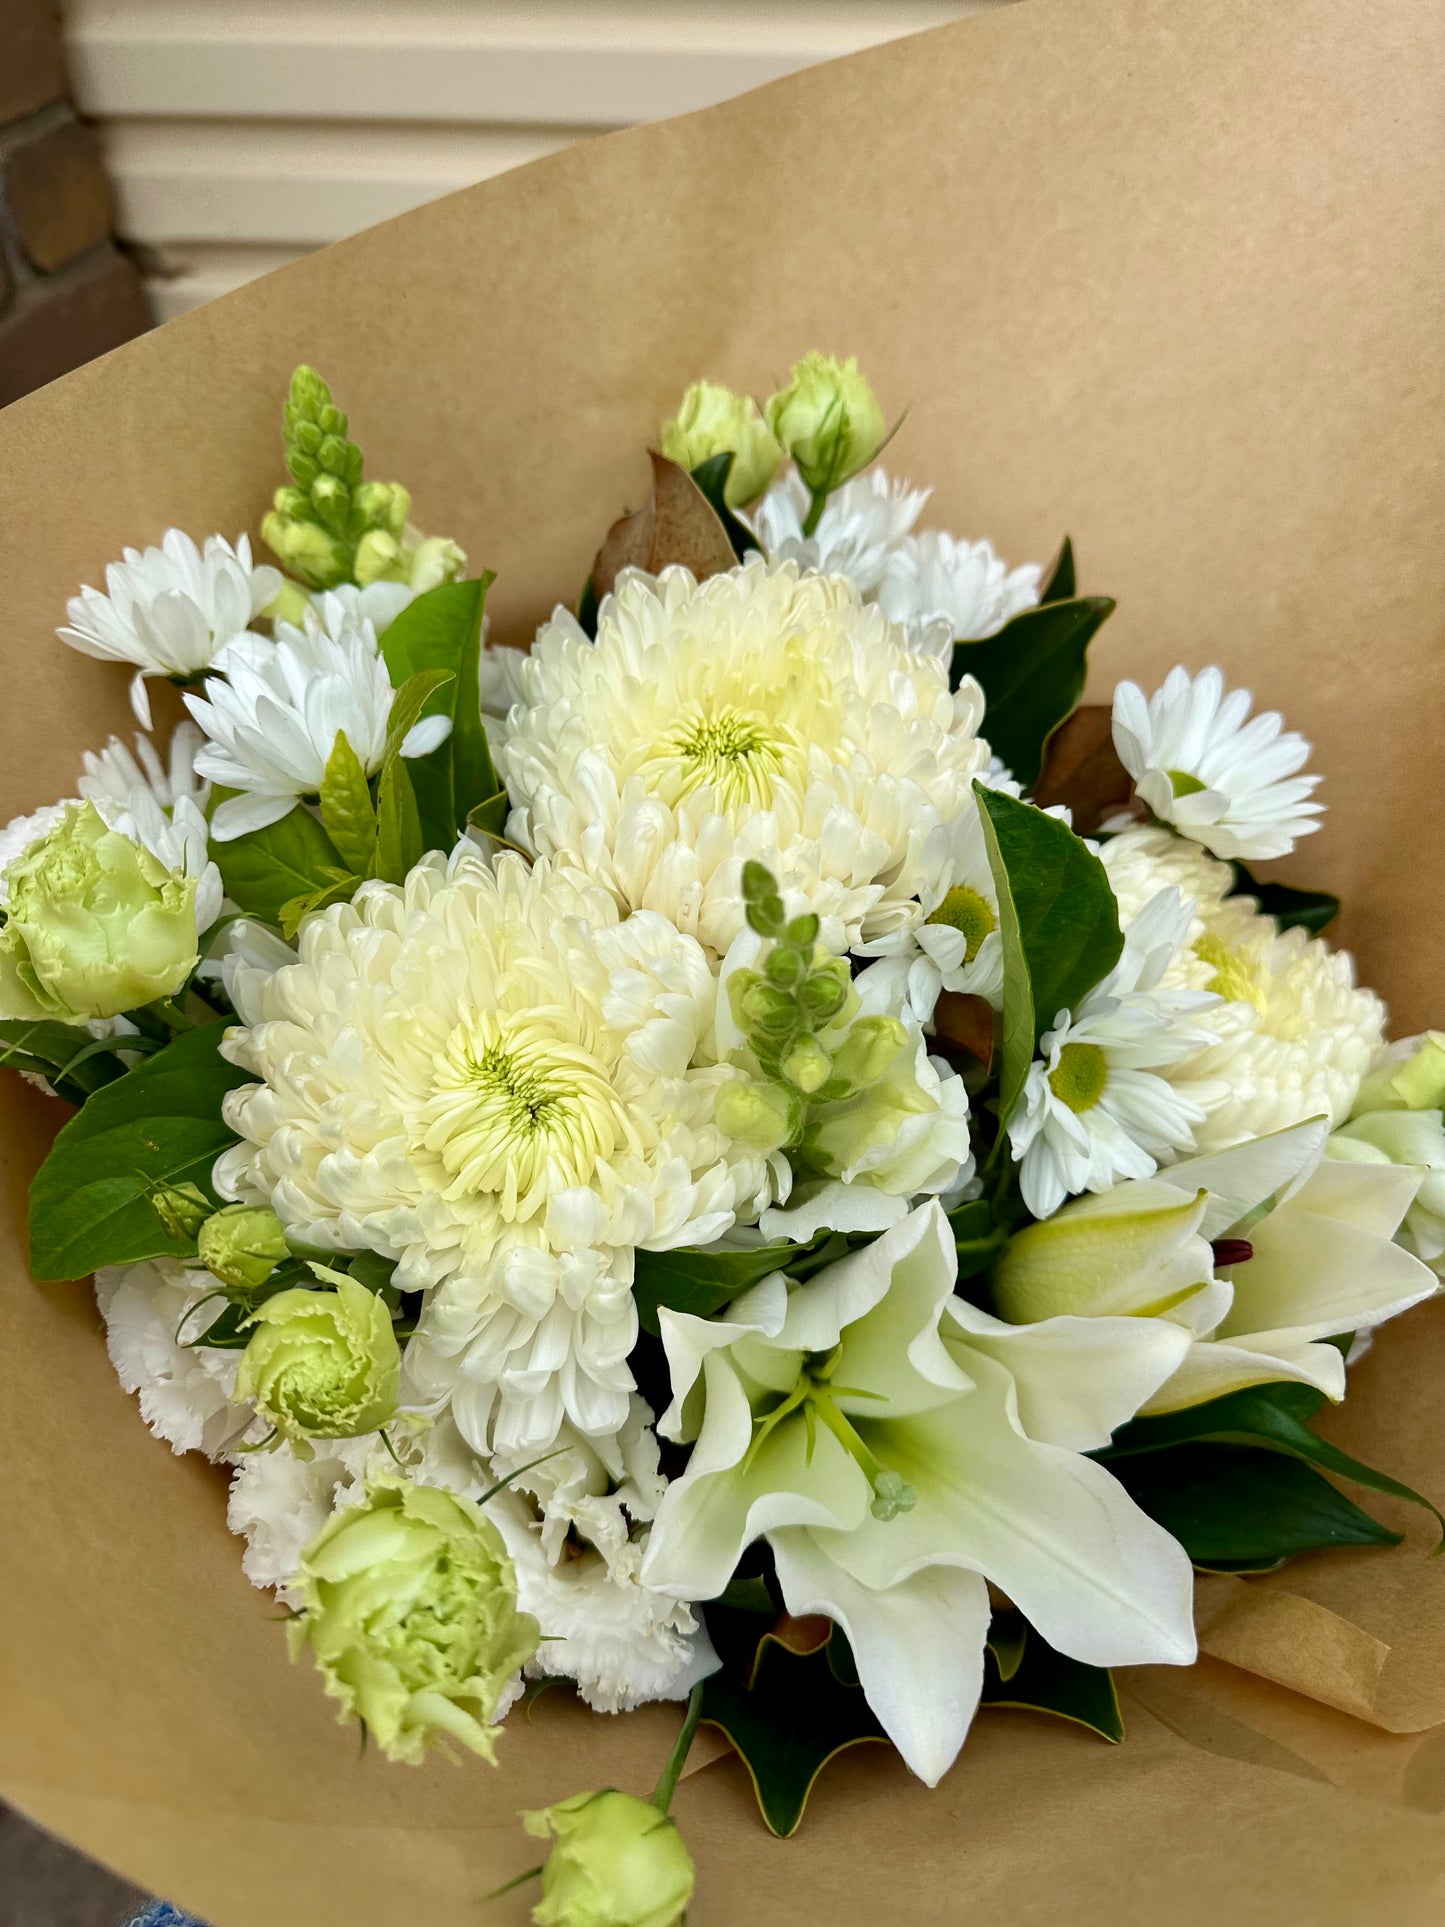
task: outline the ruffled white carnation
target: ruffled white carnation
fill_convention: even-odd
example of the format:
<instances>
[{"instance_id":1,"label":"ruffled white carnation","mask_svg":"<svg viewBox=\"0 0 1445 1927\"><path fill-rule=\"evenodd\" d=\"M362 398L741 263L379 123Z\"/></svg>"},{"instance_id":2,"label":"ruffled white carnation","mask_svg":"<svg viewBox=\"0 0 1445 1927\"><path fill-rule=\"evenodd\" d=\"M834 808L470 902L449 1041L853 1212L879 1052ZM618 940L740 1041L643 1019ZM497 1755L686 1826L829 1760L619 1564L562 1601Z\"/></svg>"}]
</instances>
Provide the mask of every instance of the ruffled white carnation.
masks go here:
<instances>
[{"instance_id":1,"label":"ruffled white carnation","mask_svg":"<svg viewBox=\"0 0 1445 1927\"><path fill-rule=\"evenodd\" d=\"M187 1316L217 1286L208 1273L187 1268L176 1260L161 1257L127 1266L101 1268L95 1279L97 1301L106 1326L108 1351L124 1389L139 1394L140 1409L149 1428L178 1454L199 1449L215 1460L240 1438L251 1421L250 1408L233 1406L231 1398L240 1352L177 1342L201 1336L224 1308L220 1298Z\"/></svg>"},{"instance_id":2,"label":"ruffled white carnation","mask_svg":"<svg viewBox=\"0 0 1445 1927\"><path fill-rule=\"evenodd\" d=\"M306 1462L297 1458L287 1442L238 1459L228 1503L227 1521L232 1532L247 1539L242 1569L255 1587L275 1590L283 1603L298 1607L303 1601L292 1585L304 1550L337 1508L354 1502L376 1443L374 1438L317 1441L314 1456Z\"/></svg>"},{"instance_id":3,"label":"ruffled white carnation","mask_svg":"<svg viewBox=\"0 0 1445 1927\"><path fill-rule=\"evenodd\" d=\"M704 1041L713 1025L716 982L701 947L650 912L621 923L612 896L572 870L505 856L493 868L466 842L449 857L428 856L401 887L373 883L302 928L298 962L275 970L235 961L226 977L245 1028L228 1033L225 1054L263 1080L229 1096L225 1115L242 1139L216 1166L225 1193L271 1204L299 1241L339 1249L369 1248L398 1261L397 1284L430 1292L406 1364L431 1407L451 1405L462 1431L478 1449L544 1448L567 1419L588 1435L615 1433L626 1415L637 1320L631 1292L633 1250L707 1242L769 1201L767 1162L721 1134L712 1120L718 1088L738 1073L705 1060Z\"/></svg>"},{"instance_id":4,"label":"ruffled white carnation","mask_svg":"<svg viewBox=\"0 0 1445 1927\"><path fill-rule=\"evenodd\" d=\"M258 616L282 589L281 572L267 565L253 566L248 537L240 535L234 547L220 536L209 537L200 551L188 535L171 528L158 548L124 550L124 560L106 568L107 594L86 586L66 605L70 623L56 632L64 642L91 657L133 663L138 669L131 685L132 708L144 728L152 727L146 677L154 675L190 680L211 666L220 652Z\"/></svg>"},{"instance_id":5,"label":"ruffled white carnation","mask_svg":"<svg viewBox=\"0 0 1445 1927\"><path fill-rule=\"evenodd\" d=\"M953 641L978 639L994 634L1016 615L1038 603L1041 577L1040 565L1028 564L1010 570L987 540L967 541L930 529L904 538L888 555L876 596L879 608L905 630L915 647L925 647L941 636L950 655Z\"/></svg>"},{"instance_id":6,"label":"ruffled white carnation","mask_svg":"<svg viewBox=\"0 0 1445 1927\"><path fill-rule=\"evenodd\" d=\"M1202 1099L1206 1115L1194 1130L1200 1151L1213 1151L1322 1115L1342 1124L1384 1035L1385 1009L1377 996L1356 984L1352 957L1297 928L1284 931L1247 896L1228 896L1234 873L1192 843L1162 828L1138 826L1106 841L1103 856L1126 929L1159 887L1173 883L1195 902L1195 917L1187 941L1162 980L1166 986L1214 991L1222 1000L1193 1019L1215 1040L1163 1073L1186 1094Z\"/></svg>"},{"instance_id":7,"label":"ruffled white carnation","mask_svg":"<svg viewBox=\"0 0 1445 1927\"><path fill-rule=\"evenodd\" d=\"M627 907L655 909L721 955L743 926L740 871L748 858L766 863L784 891L799 892L822 919L824 942L838 951L914 919L922 856L932 831L958 817L989 754L977 735L984 701L970 678L952 695L941 663L910 652L900 634L841 577L805 575L755 559L698 585L686 570L669 569L656 579L630 572L602 607L595 646L564 611L547 624L520 670L522 701L512 712L501 768L515 806L508 834L531 849L571 857Z\"/></svg>"}]
</instances>

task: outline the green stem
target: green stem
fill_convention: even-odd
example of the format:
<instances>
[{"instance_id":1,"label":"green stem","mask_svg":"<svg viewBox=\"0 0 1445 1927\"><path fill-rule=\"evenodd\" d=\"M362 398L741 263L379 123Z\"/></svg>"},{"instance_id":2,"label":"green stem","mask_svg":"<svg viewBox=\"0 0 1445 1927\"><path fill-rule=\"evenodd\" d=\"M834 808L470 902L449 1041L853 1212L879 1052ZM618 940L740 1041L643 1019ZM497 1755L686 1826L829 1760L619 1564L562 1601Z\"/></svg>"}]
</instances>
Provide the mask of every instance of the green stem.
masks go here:
<instances>
[{"instance_id":1,"label":"green stem","mask_svg":"<svg viewBox=\"0 0 1445 1927\"><path fill-rule=\"evenodd\" d=\"M683 1724L669 1760L665 1766L650 1801L663 1815L667 1814L701 1718L704 1686L700 1681L691 1691Z\"/></svg>"},{"instance_id":2,"label":"green stem","mask_svg":"<svg viewBox=\"0 0 1445 1927\"><path fill-rule=\"evenodd\" d=\"M800 533L805 538L811 537L815 532L827 502L830 491L826 488L812 489L810 505Z\"/></svg>"},{"instance_id":3,"label":"green stem","mask_svg":"<svg viewBox=\"0 0 1445 1927\"><path fill-rule=\"evenodd\" d=\"M157 999L147 1008L155 1012L171 1032L178 1034L195 1027L194 1021L184 1013L172 999Z\"/></svg>"}]
</instances>

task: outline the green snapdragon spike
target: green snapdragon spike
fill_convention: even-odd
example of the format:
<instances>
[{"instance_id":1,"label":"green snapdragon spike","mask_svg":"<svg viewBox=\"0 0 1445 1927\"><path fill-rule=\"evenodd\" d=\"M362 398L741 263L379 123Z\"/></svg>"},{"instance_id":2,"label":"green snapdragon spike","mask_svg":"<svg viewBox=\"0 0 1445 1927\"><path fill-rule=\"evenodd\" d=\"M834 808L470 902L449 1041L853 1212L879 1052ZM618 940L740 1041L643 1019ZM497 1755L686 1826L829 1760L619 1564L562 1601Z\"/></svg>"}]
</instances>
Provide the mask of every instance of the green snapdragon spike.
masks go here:
<instances>
[{"instance_id":1,"label":"green snapdragon spike","mask_svg":"<svg viewBox=\"0 0 1445 1927\"><path fill-rule=\"evenodd\" d=\"M262 526L263 538L287 569L311 590L325 590L343 583L406 578L403 537L410 508L409 493L397 483L365 482L363 451L348 435L348 417L335 403L327 383L313 367L303 364L294 371L283 413L283 446L291 484L278 490Z\"/></svg>"}]
</instances>

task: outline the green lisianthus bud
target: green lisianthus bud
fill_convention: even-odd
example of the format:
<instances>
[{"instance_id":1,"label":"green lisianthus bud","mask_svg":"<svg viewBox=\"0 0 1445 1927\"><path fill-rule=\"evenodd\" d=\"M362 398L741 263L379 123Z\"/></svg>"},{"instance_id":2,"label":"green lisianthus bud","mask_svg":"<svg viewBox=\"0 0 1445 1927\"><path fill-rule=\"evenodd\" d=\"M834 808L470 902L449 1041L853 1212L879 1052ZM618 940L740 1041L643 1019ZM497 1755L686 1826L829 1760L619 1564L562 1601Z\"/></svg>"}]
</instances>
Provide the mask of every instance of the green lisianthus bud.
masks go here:
<instances>
[{"instance_id":1,"label":"green lisianthus bud","mask_svg":"<svg viewBox=\"0 0 1445 1927\"><path fill-rule=\"evenodd\" d=\"M1445 1110L1445 1032L1430 1031L1388 1046L1362 1083L1355 1099L1352 1116L1384 1110Z\"/></svg>"},{"instance_id":2,"label":"green lisianthus bud","mask_svg":"<svg viewBox=\"0 0 1445 1927\"><path fill-rule=\"evenodd\" d=\"M150 1193L150 1201L168 1236L178 1240L195 1240L206 1220L214 1214L213 1204L195 1184L186 1182L177 1186L158 1184Z\"/></svg>"},{"instance_id":3,"label":"green lisianthus bud","mask_svg":"<svg viewBox=\"0 0 1445 1927\"><path fill-rule=\"evenodd\" d=\"M8 919L0 936L0 1015L22 1019L53 1018L70 1023L112 1016L176 994L198 962L194 880L167 869L141 845L109 827L91 802L69 806L62 820L7 868Z\"/></svg>"},{"instance_id":4,"label":"green lisianthus bud","mask_svg":"<svg viewBox=\"0 0 1445 1927\"><path fill-rule=\"evenodd\" d=\"M542 1874L542 1898L531 1915L538 1927L676 1927L683 1919L695 1886L695 1865L675 1823L651 1803L613 1789L604 1789L523 1814L524 1825L531 1835L555 1840Z\"/></svg>"},{"instance_id":5,"label":"green lisianthus bud","mask_svg":"<svg viewBox=\"0 0 1445 1927\"><path fill-rule=\"evenodd\" d=\"M771 483L783 459L783 450L768 427L754 399L701 379L687 388L676 416L660 428L660 450L665 456L690 471L722 453L734 454L724 493L726 504L735 509L755 501Z\"/></svg>"},{"instance_id":6,"label":"green lisianthus bud","mask_svg":"<svg viewBox=\"0 0 1445 1927\"><path fill-rule=\"evenodd\" d=\"M817 495L831 492L874 460L886 439L886 424L876 396L851 357L846 363L816 352L807 355L792 369L789 384L769 400L766 411L767 427L791 456L804 483Z\"/></svg>"},{"instance_id":7,"label":"green lisianthus bud","mask_svg":"<svg viewBox=\"0 0 1445 1927\"><path fill-rule=\"evenodd\" d=\"M252 1291L262 1286L289 1252L284 1230L276 1214L267 1207L234 1204L208 1215L198 1234L198 1256L207 1269L223 1283L239 1290Z\"/></svg>"},{"instance_id":8,"label":"green lisianthus bud","mask_svg":"<svg viewBox=\"0 0 1445 1927\"><path fill-rule=\"evenodd\" d=\"M260 1304L246 1323L256 1328L241 1359L235 1386L236 1401L252 1400L259 1415L291 1443L298 1457L309 1458L311 1439L356 1437L379 1429L396 1415L401 1357L388 1308L379 1295L345 1275L317 1267L318 1274L335 1281L336 1290L320 1291L302 1288L281 1291Z\"/></svg>"},{"instance_id":9,"label":"green lisianthus bud","mask_svg":"<svg viewBox=\"0 0 1445 1927\"><path fill-rule=\"evenodd\" d=\"M499 1532L478 1505L390 1472L368 1481L364 1503L336 1513L302 1555L298 1575L305 1611L289 1628L293 1657L309 1648L343 1719L357 1716L391 1759L418 1764L431 1743L448 1736L494 1763L496 1709L504 1689L537 1650L541 1632L534 1618L518 1610L515 1572Z\"/></svg>"},{"instance_id":10,"label":"green lisianthus bud","mask_svg":"<svg viewBox=\"0 0 1445 1927\"><path fill-rule=\"evenodd\" d=\"M727 1136L761 1153L770 1153L787 1143L802 1119L802 1099L779 1084L739 1078L724 1084L718 1093L715 1110L716 1125Z\"/></svg>"}]
</instances>

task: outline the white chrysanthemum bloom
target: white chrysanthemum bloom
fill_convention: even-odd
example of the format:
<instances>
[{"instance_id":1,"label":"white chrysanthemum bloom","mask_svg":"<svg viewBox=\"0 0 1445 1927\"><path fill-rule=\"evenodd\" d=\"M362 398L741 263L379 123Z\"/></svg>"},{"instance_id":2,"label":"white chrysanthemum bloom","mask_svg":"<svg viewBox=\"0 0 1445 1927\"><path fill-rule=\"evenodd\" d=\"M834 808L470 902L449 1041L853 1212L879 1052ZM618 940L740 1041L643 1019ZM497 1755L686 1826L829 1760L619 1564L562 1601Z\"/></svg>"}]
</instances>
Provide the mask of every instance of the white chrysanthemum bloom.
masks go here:
<instances>
[{"instance_id":1,"label":"white chrysanthemum bloom","mask_svg":"<svg viewBox=\"0 0 1445 1927\"><path fill-rule=\"evenodd\" d=\"M170 1443L177 1454L199 1449L215 1460L244 1434L252 1418L250 1408L235 1406L231 1398L240 1352L179 1342L200 1338L224 1308L219 1296L206 1308L200 1302L217 1288L209 1273L188 1268L176 1260L159 1258L121 1267L103 1267L95 1277L96 1298L106 1326L108 1351L125 1391L138 1394L142 1415L153 1433Z\"/></svg>"},{"instance_id":2,"label":"white chrysanthemum bloom","mask_svg":"<svg viewBox=\"0 0 1445 1927\"><path fill-rule=\"evenodd\" d=\"M915 647L928 647L941 635L950 658L954 641L978 639L993 635L1015 616L1038 603L1042 570L1036 563L1009 569L987 540L970 542L941 531L928 530L906 536L887 556L876 598L879 607L905 630Z\"/></svg>"},{"instance_id":3,"label":"white chrysanthemum bloom","mask_svg":"<svg viewBox=\"0 0 1445 1927\"><path fill-rule=\"evenodd\" d=\"M971 678L951 695L942 665L909 651L901 635L840 576L805 575L755 559L699 584L680 567L653 577L625 571L617 594L603 601L595 643L560 609L519 669L523 701L512 711L501 771L515 805L507 834L529 848L574 859L626 907L655 909L721 956L745 923L740 881L744 861L756 858L821 917L823 942L835 952L898 927L915 916L919 868L930 833L970 804L970 781L987 764L988 750L977 736L984 698Z\"/></svg>"},{"instance_id":4,"label":"white chrysanthemum bloom","mask_svg":"<svg viewBox=\"0 0 1445 1927\"><path fill-rule=\"evenodd\" d=\"M151 728L151 710L144 680L153 675L185 680L198 676L267 606L282 588L281 572L267 565L253 565L248 537L240 535L234 547L219 535L208 538L200 551L188 535L171 528L158 548L124 550L124 560L106 568L107 594L86 586L68 604L69 625L56 631L62 640L88 656L131 663L138 669L131 685L131 705L143 728Z\"/></svg>"},{"instance_id":5,"label":"white chrysanthemum bloom","mask_svg":"<svg viewBox=\"0 0 1445 1927\"><path fill-rule=\"evenodd\" d=\"M892 480L877 466L831 493L813 535L805 537L801 531L811 504L811 493L791 466L772 485L747 519L772 560L795 562L800 569L847 576L867 599L879 588L889 556L914 527L931 490L914 490L907 481Z\"/></svg>"},{"instance_id":6,"label":"white chrysanthemum bloom","mask_svg":"<svg viewBox=\"0 0 1445 1927\"><path fill-rule=\"evenodd\" d=\"M195 758L205 740L195 723L186 719L172 730L164 762L149 735L136 734L133 750L113 735L103 752L86 751L83 757L83 772L77 786L80 797L92 801L108 821L129 808L134 790L148 790L162 810L169 812L184 797L203 812L209 799L210 783L196 773Z\"/></svg>"},{"instance_id":7,"label":"white chrysanthemum bloom","mask_svg":"<svg viewBox=\"0 0 1445 1927\"><path fill-rule=\"evenodd\" d=\"M280 820L304 797L317 795L338 734L343 732L368 776L381 768L394 690L370 621L354 619L340 600L330 595L307 612L304 628L278 621L273 644L247 634L230 645L215 662L220 675L206 680L205 699L187 695L185 702L208 740L194 758L198 774L239 793L221 802L211 817L212 834L223 842ZM423 755L444 740L448 719L433 716L417 724L407 735L402 754Z\"/></svg>"},{"instance_id":8,"label":"white chrysanthemum bloom","mask_svg":"<svg viewBox=\"0 0 1445 1927\"><path fill-rule=\"evenodd\" d=\"M483 648L479 662L480 697L484 726L495 765L500 766L501 753L508 736L508 720L513 709L522 699L520 668L526 660L526 652L510 646L494 645Z\"/></svg>"},{"instance_id":9,"label":"white chrysanthemum bloom","mask_svg":"<svg viewBox=\"0 0 1445 1927\"><path fill-rule=\"evenodd\" d=\"M1222 999L1194 1016L1209 1042L1162 1073L1205 1106L1206 1117L1194 1128L1199 1150L1215 1151L1323 1115L1342 1125L1384 1036L1385 1009L1376 994L1356 984L1352 957L1297 928L1282 931L1248 896L1229 896L1234 873L1185 839L1153 826L1135 826L1108 840L1101 850L1126 930L1159 888L1173 884L1195 901L1195 919L1186 942L1161 980L1164 987L1209 990Z\"/></svg>"},{"instance_id":10,"label":"white chrysanthemum bloom","mask_svg":"<svg viewBox=\"0 0 1445 1927\"><path fill-rule=\"evenodd\" d=\"M477 1449L545 1448L566 1419L589 1436L616 1432L626 1415L637 1320L631 1289L633 1249L705 1243L768 1202L773 1184L769 1163L721 1134L712 1120L718 1088L739 1074L701 1055L715 1015L716 981L701 947L650 912L621 921L611 895L572 869L503 855L493 867L465 841L448 857L429 855L399 887L374 882L302 927L298 962L274 969L228 960L227 982L245 1028L229 1032L225 1054L262 1080L229 1096L225 1115L242 1139L217 1165L225 1194L270 1204L299 1240L331 1249L372 1249L397 1261L399 1287L431 1291L406 1363L431 1406L451 1405L462 1431Z\"/></svg>"},{"instance_id":11,"label":"white chrysanthemum bloom","mask_svg":"<svg viewBox=\"0 0 1445 1927\"><path fill-rule=\"evenodd\" d=\"M1151 1176L1159 1163L1194 1148L1194 1128L1205 1120L1203 1105L1159 1074L1209 1041L1196 1019L1214 1000L1209 992L1166 987L1162 980L1189 931L1193 909L1172 887L1157 894L1128 929L1123 954L1112 972L1072 1011L1061 1011L1040 1040L1041 1059L1034 1062L1008 1129L1024 1202L1037 1219L1049 1217L1071 1194L1105 1191L1121 1179Z\"/></svg>"},{"instance_id":12,"label":"white chrysanthemum bloom","mask_svg":"<svg viewBox=\"0 0 1445 1927\"><path fill-rule=\"evenodd\" d=\"M1211 666L1194 678L1177 666L1147 703L1140 686L1126 680L1117 687L1113 709L1113 737L1118 754L1135 782L1137 794L1155 816L1223 858L1253 860L1285 856L1299 838L1317 829L1324 805L1308 800L1320 778L1297 775L1309 756L1309 745L1298 733L1283 731L1279 712L1265 712L1246 722L1252 699L1248 690L1225 691L1221 671Z\"/></svg>"},{"instance_id":13,"label":"white chrysanthemum bloom","mask_svg":"<svg viewBox=\"0 0 1445 1927\"><path fill-rule=\"evenodd\" d=\"M353 625L369 623L376 637L380 638L397 618L423 590L408 583L379 579L362 587L352 583L339 584L328 590L313 591L308 599L330 631L336 627L335 611L340 610Z\"/></svg>"}]
</instances>

